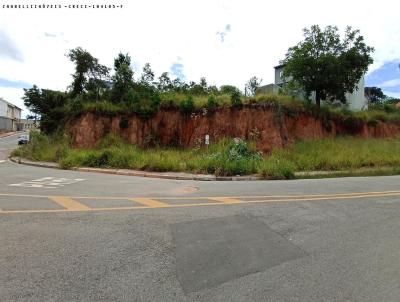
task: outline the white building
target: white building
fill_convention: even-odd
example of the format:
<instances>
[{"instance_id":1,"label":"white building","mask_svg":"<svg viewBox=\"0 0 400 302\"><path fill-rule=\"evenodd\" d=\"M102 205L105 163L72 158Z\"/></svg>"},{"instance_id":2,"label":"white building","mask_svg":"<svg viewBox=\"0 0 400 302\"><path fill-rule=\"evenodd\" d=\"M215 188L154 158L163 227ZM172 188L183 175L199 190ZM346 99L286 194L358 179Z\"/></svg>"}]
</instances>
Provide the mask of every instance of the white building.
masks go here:
<instances>
[{"instance_id":1,"label":"white building","mask_svg":"<svg viewBox=\"0 0 400 302\"><path fill-rule=\"evenodd\" d=\"M363 76L360 80L357 86L353 93L346 93L346 103L348 104L349 108L353 110L357 110L366 109L368 103L365 97L364 92L365 81ZM288 79L283 79L283 71L284 65L279 65L274 67L275 71L275 83L263 86L258 89L257 93L263 93L276 94L280 91L284 84L288 82ZM311 94L311 98L315 103L315 93ZM305 93L297 92L296 95L302 95Z\"/></svg>"},{"instance_id":2,"label":"white building","mask_svg":"<svg viewBox=\"0 0 400 302\"><path fill-rule=\"evenodd\" d=\"M15 105L7 101L2 98L0 98L0 131L16 131L18 127L18 124L21 118L21 115L22 109Z\"/></svg>"},{"instance_id":3,"label":"white building","mask_svg":"<svg viewBox=\"0 0 400 302\"><path fill-rule=\"evenodd\" d=\"M18 124L17 129L23 131L28 131L36 129L38 129L39 125L39 122L34 120L29 119L20 119L19 123Z\"/></svg>"}]
</instances>

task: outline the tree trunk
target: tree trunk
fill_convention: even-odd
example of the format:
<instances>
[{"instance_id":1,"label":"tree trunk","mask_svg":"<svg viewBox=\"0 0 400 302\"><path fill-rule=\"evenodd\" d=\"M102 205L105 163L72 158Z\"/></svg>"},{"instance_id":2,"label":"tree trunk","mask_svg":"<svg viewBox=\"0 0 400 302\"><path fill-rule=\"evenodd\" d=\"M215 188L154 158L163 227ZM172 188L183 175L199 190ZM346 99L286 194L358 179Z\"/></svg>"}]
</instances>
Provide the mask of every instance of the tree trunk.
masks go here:
<instances>
[{"instance_id":1,"label":"tree trunk","mask_svg":"<svg viewBox=\"0 0 400 302\"><path fill-rule=\"evenodd\" d=\"M319 90L317 90L316 93L316 104L318 109L320 108L321 100L321 94Z\"/></svg>"}]
</instances>

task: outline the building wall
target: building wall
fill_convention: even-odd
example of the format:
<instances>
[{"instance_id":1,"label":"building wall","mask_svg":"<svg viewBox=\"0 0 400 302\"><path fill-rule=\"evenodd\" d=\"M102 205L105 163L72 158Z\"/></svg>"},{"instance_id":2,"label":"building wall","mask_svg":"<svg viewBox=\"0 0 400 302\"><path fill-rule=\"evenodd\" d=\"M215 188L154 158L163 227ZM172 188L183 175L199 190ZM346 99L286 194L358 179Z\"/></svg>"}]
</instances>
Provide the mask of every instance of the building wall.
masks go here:
<instances>
[{"instance_id":1,"label":"building wall","mask_svg":"<svg viewBox=\"0 0 400 302\"><path fill-rule=\"evenodd\" d=\"M352 94L348 93L346 94L346 98L349 104L350 109L354 110L358 110L367 109L368 104L364 94L365 82L364 75L360 80L357 86L357 90L355 90Z\"/></svg>"},{"instance_id":2,"label":"building wall","mask_svg":"<svg viewBox=\"0 0 400 302\"><path fill-rule=\"evenodd\" d=\"M5 117L0 117L0 131L3 132L13 131L17 129L14 129L14 126L16 126L13 120L9 118Z\"/></svg>"},{"instance_id":3,"label":"building wall","mask_svg":"<svg viewBox=\"0 0 400 302\"><path fill-rule=\"evenodd\" d=\"M282 75L283 67L279 68L275 68L275 83L276 85L280 85L284 83L283 78L282 80Z\"/></svg>"},{"instance_id":4,"label":"building wall","mask_svg":"<svg viewBox=\"0 0 400 302\"><path fill-rule=\"evenodd\" d=\"M19 119L17 120L21 119L21 109L17 107L15 107L13 108L13 112L12 117L15 119Z\"/></svg>"},{"instance_id":5,"label":"building wall","mask_svg":"<svg viewBox=\"0 0 400 302\"><path fill-rule=\"evenodd\" d=\"M36 129L38 128L38 124L37 120L36 123L34 120L20 119L18 123L17 128L19 130L27 131L31 130Z\"/></svg>"},{"instance_id":6,"label":"building wall","mask_svg":"<svg viewBox=\"0 0 400 302\"><path fill-rule=\"evenodd\" d=\"M280 87L274 84L270 84L262 86L257 89L256 94L278 94L279 92Z\"/></svg>"},{"instance_id":7,"label":"building wall","mask_svg":"<svg viewBox=\"0 0 400 302\"><path fill-rule=\"evenodd\" d=\"M0 99L0 131L16 131L18 128L18 123L21 118L21 109L14 105L8 102L1 98Z\"/></svg>"},{"instance_id":8,"label":"building wall","mask_svg":"<svg viewBox=\"0 0 400 302\"><path fill-rule=\"evenodd\" d=\"M0 116L6 117L7 115L8 103L4 100L0 98Z\"/></svg>"}]
</instances>

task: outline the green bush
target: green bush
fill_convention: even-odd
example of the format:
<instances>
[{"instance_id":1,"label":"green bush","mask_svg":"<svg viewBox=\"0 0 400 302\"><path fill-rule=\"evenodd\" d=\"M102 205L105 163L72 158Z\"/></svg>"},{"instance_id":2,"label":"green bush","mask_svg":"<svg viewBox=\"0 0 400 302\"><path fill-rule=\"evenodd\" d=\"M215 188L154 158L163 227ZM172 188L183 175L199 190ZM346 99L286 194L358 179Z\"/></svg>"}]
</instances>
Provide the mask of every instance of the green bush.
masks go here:
<instances>
[{"instance_id":1,"label":"green bush","mask_svg":"<svg viewBox=\"0 0 400 302\"><path fill-rule=\"evenodd\" d=\"M184 114L188 114L192 113L195 109L194 102L193 103L193 98L192 96L188 96L185 100L181 102L179 106L179 110Z\"/></svg>"},{"instance_id":2,"label":"green bush","mask_svg":"<svg viewBox=\"0 0 400 302\"><path fill-rule=\"evenodd\" d=\"M77 97L71 103L71 114L75 116L82 114L84 111L83 100L81 98Z\"/></svg>"},{"instance_id":3,"label":"green bush","mask_svg":"<svg viewBox=\"0 0 400 302\"><path fill-rule=\"evenodd\" d=\"M225 141L221 143L223 147L219 150L210 154L203 159L207 167L205 168L208 173L213 173L217 175L246 175L255 173L262 159L261 153L256 150L254 144L249 144L244 141L239 139L236 139L228 143Z\"/></svg>"},{"instance_id":4,"label":"green bush","mask_svg":"<svg viewBox=\"0 0 400 302\"><path fill-rule=\"evenodd\" d=\"M217 100L215 96L214 95L210 95L208 98L207 103L207 108L212 109L210 110L216 109L219 105Z\"/></svg>"},{"instance_id":5,"label":"green bush","mask_svg":"<svg viewBox=\"0 0 400 302\"><path fill-rule=\"evenodd\" d=\"M134 88L129 89L127 93L123 97L123 101L127 106L129 111L136 113L140 118L145 119L149 118L149 117L157 112L159 108L160 104L160 96L155 88L147 84L136 84Z\"/></svg>"},{"instance_id":6,"label":"green bush","mask_svg":"<svg viewBox=\"0 0 400 302\"><path fill-rule=\"evenodd\" d=\"M239 91L234 91L233 93L232 91L231 98L231 105L234 107L238 107L242 105L242 103L241 96Z\"/></svg>"}]
</instances>

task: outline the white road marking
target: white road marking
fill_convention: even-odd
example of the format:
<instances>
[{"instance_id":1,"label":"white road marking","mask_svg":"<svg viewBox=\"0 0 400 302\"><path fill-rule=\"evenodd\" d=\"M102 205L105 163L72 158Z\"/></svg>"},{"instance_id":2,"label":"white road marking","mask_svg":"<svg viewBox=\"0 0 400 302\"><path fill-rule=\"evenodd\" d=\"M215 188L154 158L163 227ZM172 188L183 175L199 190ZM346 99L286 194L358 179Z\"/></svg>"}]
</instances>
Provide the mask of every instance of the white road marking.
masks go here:
<instances>
[{"instance_id":1,"label":"white road marking","mask_svg":"<svg viewBox=\"0 0 400 302\"><path fill-rule=\"evenodd\" d=\"M43 177L45 178L36 179L19 183L13 184L9 184L9 186L18 187L42 188L47 188L51 189L52 188L63 187L63 186L75 183L82 181L84 181L84 179L75 179L61 178L47 177Z\"/></svg>"},{"instance_id":2,"label":"white road marking","mask_svg":"<svg viewBox=\"0 0 400 302\"><path fill-rule=\"evenodd\" d=\"M6 160L0 160L0 163L2 163L6 162Z\"/></svg>"}]
</instances>

